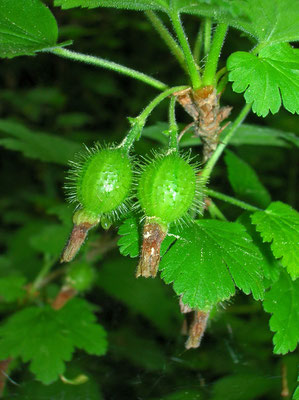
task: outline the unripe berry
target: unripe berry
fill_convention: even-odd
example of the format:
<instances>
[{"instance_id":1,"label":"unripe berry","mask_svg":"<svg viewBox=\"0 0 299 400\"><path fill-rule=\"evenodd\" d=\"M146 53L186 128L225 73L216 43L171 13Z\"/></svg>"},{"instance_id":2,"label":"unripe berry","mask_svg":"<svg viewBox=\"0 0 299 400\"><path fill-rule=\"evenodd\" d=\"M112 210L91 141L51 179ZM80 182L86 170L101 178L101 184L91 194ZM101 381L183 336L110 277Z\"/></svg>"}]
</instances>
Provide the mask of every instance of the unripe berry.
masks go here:
<instances>
[{"instance_id":1,"label":"unripe berry","mask_svg":"<svg viewBox=\"0 0 299 400\"><path fill-rule=\"evenodd\" d=\"M138 198L142 209L147 216L167 226L171 223L176 221L184 216L193 203L196 191L196 173L194 168L183 158L176 152L170 154L156 159L151 163L147 165L141 175L138 185Z\"/></svg>"},{"instance_id":2,"label":"unripe berry","mask_svg":"<svg viewBox=\"0 0 299 400\"><path fill-rule=\"evenodd\" d=\"M103 219L104 226L107 227L122 211L126 209L126 202L130 193L133 177L131 162L129 156L120 148L102 148L96 147L88 151L76 162L71 163L72 167L68 177L68 183L65 187L67 191L70 202L76 202L80 209L75 212L73 219L74 227L69 240L64 250L61 258L61 262L67 262L72 260L86 238L89 229L95 226Z\"/></svg>"},{"instance_id":3,"label":"unripe berry","mask_svg":"<svg viewBox=\"0 0 299 400\"><path fill-rule=\"evenodd\" d=\"M93 282L95 277L95 273L93 268L88 263L82 262L77 263L73 264L67 273L66 280L66 284L74 289L79 292L82 291L88 290L91 286Z\"/></svg>"},{"instance_id":4,"label":"unripe berry","mask_svg":"<svg viewBox=\"0 0 299 400\"><path fill-rule=\"evenodd\" d=\"M196 203L197 181L197 171L195 167L189 164L189 161L185 158L181 157L176 150L163 156L159 156L145 167L141 174L138 185L137 192L139 203L146 216L146 219L143 232L143 239L142 252L137 270L136 276L155 277L158 269L160 258L160 246L166 235L170 224L177 222L188 215L187 212Z\"/></svg>"},{"instance_id":5,"label":"unripe berry","mask_svg":"<svg viewBox=\"0 0 299 400\"><path fill-rule=\"evenodd\" d=\"M127 156L121 149L115 149L108 148L95 151L88 156L83 164L79 168L76 180L76 194L78 203L87 211L96 215L100 215L113 212L122 204L127 197L131 187L132 181L132 170L130 160Z\"/></svg>"}]
</instances>

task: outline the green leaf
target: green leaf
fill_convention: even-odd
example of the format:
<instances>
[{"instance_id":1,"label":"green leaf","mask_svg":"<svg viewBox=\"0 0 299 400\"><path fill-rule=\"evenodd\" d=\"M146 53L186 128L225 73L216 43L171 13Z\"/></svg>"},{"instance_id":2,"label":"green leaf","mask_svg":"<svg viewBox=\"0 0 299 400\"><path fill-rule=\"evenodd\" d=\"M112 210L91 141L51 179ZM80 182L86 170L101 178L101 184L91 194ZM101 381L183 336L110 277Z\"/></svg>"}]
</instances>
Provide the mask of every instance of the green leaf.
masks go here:
<instances>
[{"instance_id":1,"label":"green leaf","mask_svg":"<svg viewBox=\"0 0 299 400\"><path fill-rule=\"evenodd\" d=\"M250 53L242 52L235 52L227 59L227 67L229 71L229 80L234 82L232 86L233 90L238 93L245 92L244 96L247 103L252 103L252 109L257 115L265 117L271 111L273 114L278 112L282 104L290 113L299 113L299 49L294 49L288 44L278 44L266 47L261 50L258 57Z\"/></svg>"},{"instance_id":2,"label":"green leaf","mask_svg":"<svg viewBox=\"0 0 299 400\"><path fill-rule=\"evenodd\" d=\"M213 220L200 220L184 230L180 235L180 237L163 257L160 266L163 279L168 283L173 282L174 289L178 295L184 295L183 302L193 308L207 309L217 302L228 299L235 293L235 285L247 294L252 292L255 299L263 298L263 275L260 267L262 256L252 242L244 227L237 223L231 223Z\"/></svg>"},{"instance_id":3,"label":"green leaf","mask_svg":"<svg viewBox=\"0 0 299 400\"><path fill-rule=\"evenodd\" d=\"M78 143L53 135L29 130L24 126L16 122L4 120L0 120L0 135L6 135L5 139L0 139L0 145L8 149L22 152L27 157L47 162L51 162L66 165L70 159L72 159L75 153L79 151L81 147Z\"/></svg>"},{"instance_id":4,"label":"green leaf","mask_svg":"<svg viewBox=\"0 0 299 400\"><path fill-rule=\"evenodd\" d=\"M298 385L293 395L293 398L291 399L295 400L299 400L299 374L298 376Z\"/></svg>"},{"instance_id":5,"label":"green leaf","mask_svg":"<svg viewBox=\"0 0 299 400\"><path fill-rule=\"evenodd\" d=\"M113 297L127 305L129 309L142 315L148 319L163 333L167 335L174 335L178 334L180 316L178 303L169 290L159 279L135 279L135 273L138 261L127 258L116 258L108 261L102 265L98 272L98 276L97 285Z\"/></svg>"},{"instance_id":6,"label":"green leaf","mask_svg":"<svg viewBox=\"0 0 299 400\"><path fill-rule=\"evenodd\" d=\"M53 310L48 304L41 307L33 306L29 307L17 312L6 321L0 328L0 355L1 359L5 359L9 357L21 357L24 362L30 362L30 370L36 375L37 379L46 384L53 382L65 371L65 361L70 361L75 348L84 349L88 354L101 355L105 353L107 344L103 328L99 325L95 323L96 318L92 312L92 306L83 299L74 298L61 309L57 311Z\"/></svg>"},{"instance_id":7,"label":"green leaf","mask_svg":"<svg viewBox=\"0 0 299 400\"><path fill-rule=\"evenodd\" d=\"M19 398L23 400L103 400L103 397L100 391L98 379L95 379L85 374L85 368L76 365L77 362L67 363L67 368L66 375L67 379L75 379L79 376L87 376L87 381L81 384L74 385L66 384L59 380L49 385L44 385L37 381L30 379L33 377L26 377L18 388L13 388L10 393L11 397Z\"/></svg>"},{"instance_id":8,"label":"green leaf","mask_svg":"<svg viewBox=\"0 0 299 400\"><path fill-rule=\"evenodd\" d=\"M298 2L291 0L238 0L235 6L239 5L239 10L241 10L242 14L241 18L237 18L231 24L237 28L241 29L261 43L270 44L295 41L299 39L299 32L298 28L299 12Z\"/></svg>"},{"instance_id":9,"label":"green leaf","mask_svg":"<svg viewBox=\"0 0 299 400\"><path fill-rule=\"evenodd\" d=\"M24 287L26 281L24 277L22 276L8 276L6 277L0 278L0 298L2 298L7 302L13 302L24 297L25 293L26 293Z\"/></svg>"},{"instance_id":10,"label":"green leaf","mask_svg":"<svg viewBox=\"0 0 299 400\"><path fill-rule=\"evenodd\" d=\"M257 175L250 165L249 165L233 153L227 150L225 156L225 161L227 166L228 172L228 177L234 191L236 195L240 196L241 199L250 203L258 206L262 208L266 208L269 204L271 202L271 198L269 193L266 189L261 183Z\"/></svg>"},{"instance_id":11,"label":"green leaf","mask_svg":"<svg viewBox=\"0 0 299 400\"><path fill-rule=\"evenodd\" d=\"M122 236L118 241L119 250L122 255L127 256L129 255L132 259L139 255L140 243L140 237L139 226L138 221L136 216L131 216L123 222L121 226L119 227L118 234Z\"/></svg>"},{"instance_id":12,"label":"green leaf","mask_svg":"<svg viewBox=\"0 0 299 400\"><path fill-rule=\"evenodd\" d=\"M220 379L213 385L213 394L210 400L223 400L223 395L225 392L225 400L251 400L261 398L273 387L273 383L270 381L268 376L263 376L262 373L251 372L253 373L238 373L234 375L230 375Z\"/></svg>"},{"instance_id":13,"label":"green leaf","mask_svg":"<svg viewBox=\"0 0 299 400\"><path fill-rule=\"evenodd\" d=\"M277 354L285 354L290 351L294 351L299 341L299 279L293 282L287 274L283 272L280 276L280 278L265 295L263 306L266 312L272 313L270 320L270 327L271 331L276 332L273 339L274 345L274 352Z\"/></svg>"},{"instance_id":14,"label":"green leaf","mask_svg":"<svg viewBox=\"0 0 299 400\"><path fill-rule=\"evenodd\" d=\"M20 1L5 0L1 0L0 5L0 57L5 57L10 58L22 55L33 55L36 51L55 46L58 34L58 30L55 18L47 7L39 0L24 0Z\"/></svg>"},{"instance_id":15,"label":"green leaf","mask_svg":"<svg viewBox=\"0 0 299 400\"><path fill-rule=\"evenodd\" d=\"M259 234L255 231L255 226L251 223L250 214L249 212L244 212L236 221L240 223L245 226L246 230L252 239L254 244L258 247L263 258L263 262L261 264L264 274L265 278L269 280L269 285L278 279L281 271L281 267L278 261L276 260L271 251L270 246L268 243L263 242Z\"/></svg>"},{"instance_id":16,"label":"green leaf","mask_svg":"<svg viewBox=\"0 0 299 400\"><path fill-rule=\"evenodd\" d=\"M276 258L281 258L282 265L286 267L293 280L299 276L299 253L298 249L299 237L299 213L290 206L281 202L272 202L265 211L257 211L252 216L252 221L256 226L257 231L260 232L264 242L271 242L271 248L273 253Z\"/></svg>"},{"instance_id":17,"label":"green leaf","mask_svg":"<svg viewBox=\"0 0 299 400\"><path fill-rule=\"evenodd\" d=\"M290 147L294 145L299 148L299 137L293 133L284 131L277 129L257 125L249 124L241 124L236 131L229 144L236 146L243 145L274 146L285 147Z\"/></svg>"},{"instance_id":18,"label":"green leaf","mask_svg":"<svg viewBox=\"0 0 299 400\"><path fill-rule=\"evenodd\" d=\"M230 142L230 144L235 146L246 145L272 146L285 147L292 147L292 144L299 148L299 137L293 133L284 131L277 129L251 124L240 124ZM168 123L162 122L157 122L156 124L145 127L142 133L143 137L151 139L163 145L167 146L169 141L168 137L162 133L168 129ZM180 141L180 147L200 146L201 142L199 137L194 137L194 132L191 128L188 132L186 132ZM225 130L219 139L226 135ZM184 125L179 125L180 129L184 129Z\"/></svg>"},{"instance_id":19,"label":"green leaf","mask_svg":"<svg viewBox=\"0 0 299 400\"><path fill-rule=\"evenodd\" d=\"M148 10L162 10L164 11L168 9L168 0L55 0L54 3L55 6L61 6L62 9L67 9L77 7L87 8L106 7L110 7L122 9L139 10L137 11Z\"/></svg>"},{"instance_id":20,"label":"green leaf","mask_svg":"<svg viewBox=\"0 0 299 400\"><path fill-rule=\"evenodd\" d=\"M38 233L30 237L30 243L32 247L36 250L45 254L48 254L52 256L57 257L61 254L66 241L69 235L69 229L66 225L52 224L50 224L41 229L40 229Z\"/></svg>"}]
</instances>

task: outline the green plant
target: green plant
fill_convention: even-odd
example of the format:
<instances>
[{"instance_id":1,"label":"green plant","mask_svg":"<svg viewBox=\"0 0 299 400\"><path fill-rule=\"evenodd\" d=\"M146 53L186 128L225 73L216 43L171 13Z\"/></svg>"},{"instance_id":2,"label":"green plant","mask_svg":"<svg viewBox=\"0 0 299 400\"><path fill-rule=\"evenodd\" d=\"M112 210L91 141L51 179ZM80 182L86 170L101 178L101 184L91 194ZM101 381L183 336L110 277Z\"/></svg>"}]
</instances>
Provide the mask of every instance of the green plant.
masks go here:
<instances>
[{"instance_id":1,"label":"green plant","mask_svg":"<svg viewBox=\"0 0 299 400\"><path fill-rule=\"evenodd\" d=\"M74 361L68 369L75 378L65 378L66 366L76 349L99 356L106 352L107 342L104 329L97 321L98 306L104 309L95 287L116 301L126 305L129 315L141 314L165 337L178 338L181 314L186 315L184 329L188 337L185 345L187 349L199 347L206 329L211 323L218 341L225 326L234 328L244 355L250 352L241 342L249 340L252 364L235 369L236 357L231 350L232 365L227 370L218 354L223 344L220 339L203 361L181 353L182 342L178 352L186 369L209 369L215 382L212 391L202 388L194 393L192 379L188 383L190 391L170 390L171 394L138 392L127 396L170 399L223 398L224 391L229 399L274 399L278 389L260 376L259 370L267 370L272 356L267 347L269 332L263 331L258 301L269 315L275 355L283 355L281 373L284 396L291 396L295 388L296 355L286 355L296 349L299 336L299 228L299 215L295 209L281 200L295 202L294 173L288 175L287 198L276 181L267 177L275 194L275 202L250 164L250 158L263 172L263 163L273 161L278 175L287 166L279 164L280 151L287 149L292 155L299 145L298 136L284 130L283 120L276 128L242 123L250 112L271 122L270 114L282 113L281 107L292 114L299 113L299 51L292 43L298 41L299 6L292 0L197 0L55 0L53 4L65 10L77 7L91 9L88 14L110 7L144 12L183 70L176 76L178 85L171 86L150 76L106 59L69 50L70 41L59 43L57 23L51 11L40 0L4 1L0 4L0 56L4 58L42 54L48 61L54 55L91 66L106 68L142 82L161 92L145 105L144 92L138 101L139 115L130 119L127 135L115 137L119 144L108 147L96 147L73 165L66 188L79 209L73 210L63 203L56 189L63 178L54 178L43 170L44 196L27 188L14 194L13 212L9 213L4 197L2 215L7 226L18 224L16 234L2 235L6 254L0 261L0 292L5 319L0 328L0 355L3 370L12 373L20 369L21 362L30 363L30 371L49 388L20 387L20 396L51 390L62 391L60 383L72 385L69 398L81 397L79 384L87 381L84 363ZM1 146L21 152L27 157L64 166L80 149L79 141L98 140L98 129L88 134L74 128L88 126L89 117L81 110L77 114L62 116L57 123L68 132L75 131L78 141L52 134L33 132L17 120L0 120ZM162 369L166 355L160 345L135 332L130 323L111 335L113 349L134 365L140 365L153 373ZM169 293L159 280L134 280L133 264L125 256L135 259L140 255L137 276L155 277L159 267L163 281L172 285L177 298ZM231 28L238 30L249 41L237 41L237 51L220 53ZM41 100L49 91L38 97L36 112L13 99L27 119L40 118ZM193 25L196 19L200 26L192 48L182 23L185 18ZM253 296L246 298L221 317L221 305L228 304L237 292ZM112 233L92 232L86 242L87 231L100 223L103 227L118 226L119 240ZM168 122L152 122L152 112L163 114L165 101L169 101ZM199 149L200 170L181 152L187 148L194 153ZM73 265L59 264L60 252L71 229L71 234L60 260L70 262L84 243ZM182 370L173 367L170 382L184 383ZM88 399L101 398L92 378L88 387ZM256 146L238 155L226 148L230 146ZM21 210L18 215L15 208L25 199L36 211ZM245 104L238 113L238 99L233 93L243 94ZM150 153L144 166L140 166L138 153ZM137 107L127 93L122 95L124 103L132 101L134 113ZM108 115L113 120L118 114L123 121L125 116L117 110ZM117 245L122 256L107 253ZM94 89L97 79L88 79L84 82ZM99 370L94 365L90 375L99 376ZM239 315L247 315L248 330ZM185 111L185 118L178 113L178 105ZM228 180L235 195L225 187ZM253 161L255 154L261 154L258 162ZM227 170L223 173L222 154ZM159 147L155 156L151 147ZM125 207L128 198L133 206ZM0 381L1 391L6 380ZM72 213L74 228L70 226ZM145 357L136 357L140 351ZM149 380L144 387L153 385Z\"/></svg>"}]
</instances>

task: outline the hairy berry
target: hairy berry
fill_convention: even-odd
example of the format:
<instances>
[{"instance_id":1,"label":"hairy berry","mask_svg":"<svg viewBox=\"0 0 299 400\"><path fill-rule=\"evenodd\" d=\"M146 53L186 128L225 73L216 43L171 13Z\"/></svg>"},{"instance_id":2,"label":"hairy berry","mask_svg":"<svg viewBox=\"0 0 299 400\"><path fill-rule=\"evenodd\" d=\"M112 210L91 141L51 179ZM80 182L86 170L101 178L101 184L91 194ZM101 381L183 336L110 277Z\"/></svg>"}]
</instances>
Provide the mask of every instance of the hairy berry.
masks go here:
<instances>
[{"instance_id":1,"label":"hairy berry","mask_svg":"<svg viewBox=\"0 0 299 400\"><path fill-rule=\"evenodd\" d=\"M71 162L72 168L68 177L68 183L65 187L68 193L69 200L78 204L79 208L75 213L73 217L74 226L67 244L64 250L61 258L61 262L67 262L72 260L80 248L86 237L89 230L103 220L103 225L106 229L117 215L127 207L125 205L131 190L133 175L131 163L129 156L120 148L103 148L95 147L82 156L78 162Z\"/></svg>"},{"instance_id":2,"label":"hairy berry","mask_svg":"<svg viewBox=\"0 0 299 400\"><path fill-rule=\"evenodd\" d=\"M163 157L159 157L145 167L141 175L138 186L138 198L141 206L147 217L153 217L153 219L167 226L171 223L176 221L185 215L188 210L193 204L196 192L196 171L189 163L176 152L174 152Z\"/></svg>"}]
</instances>

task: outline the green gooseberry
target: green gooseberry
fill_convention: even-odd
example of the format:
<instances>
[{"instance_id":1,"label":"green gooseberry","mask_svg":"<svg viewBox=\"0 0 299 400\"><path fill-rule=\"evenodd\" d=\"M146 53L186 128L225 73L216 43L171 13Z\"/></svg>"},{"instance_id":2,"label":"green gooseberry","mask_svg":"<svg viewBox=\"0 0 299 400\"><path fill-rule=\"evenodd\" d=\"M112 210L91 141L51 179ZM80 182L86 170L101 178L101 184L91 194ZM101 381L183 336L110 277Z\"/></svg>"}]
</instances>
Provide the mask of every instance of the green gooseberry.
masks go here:
<instances>
[{"instance_id":1,"label":"green gooseberry","mask_svg":"<svg viewBox=\"0 0 299 400\"><path fill-rule=\"evenodd\" d=\"M116 214L123 206L131 190L133 173L130 158L119 148L96 148L89 151L81 162L73 164L73 168L70 174L71 185L67 188L69 191L71 201L76 201L85 212L91 216L100 216L104 214L110 216Z\"/></svg>"},{"instance_id":2,"label":"green gooseberry","mask_svg":"<svg viewBox=\"0 0 299 400\"><path fill-rule=\"evenodd\" d=\"M89 289L92 285L94 281L95 277L95 272L91 265L87 263L83 262L79 262L72 265L70 269L69 269L67 273L66 280L67 285L72 287L73 288L78 291L84 291Z\"/></svg>"},{"instance_id":3,"label":"green gooseberry","mask_svg":"<svg viewBox=\"0 0 299 400\"><path fill-rule=\"evenodd\" d=\"M197 185L196 168L190 165L187 159L180 156L176 151L167 155L158 157L146 166L142 172L139 180L137 192L140 205L147 217L149 217L154 221L167 227L170 224L182 218L192 206L196 195Z\"/></svg>"}]
</instances>

